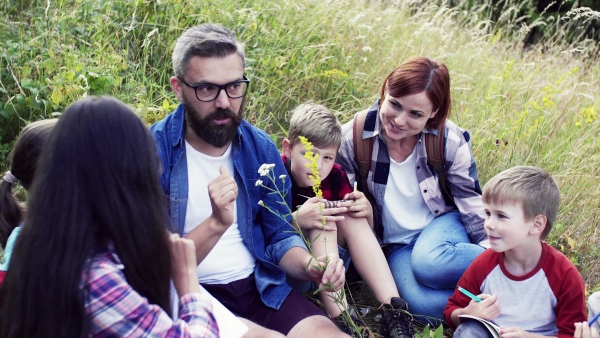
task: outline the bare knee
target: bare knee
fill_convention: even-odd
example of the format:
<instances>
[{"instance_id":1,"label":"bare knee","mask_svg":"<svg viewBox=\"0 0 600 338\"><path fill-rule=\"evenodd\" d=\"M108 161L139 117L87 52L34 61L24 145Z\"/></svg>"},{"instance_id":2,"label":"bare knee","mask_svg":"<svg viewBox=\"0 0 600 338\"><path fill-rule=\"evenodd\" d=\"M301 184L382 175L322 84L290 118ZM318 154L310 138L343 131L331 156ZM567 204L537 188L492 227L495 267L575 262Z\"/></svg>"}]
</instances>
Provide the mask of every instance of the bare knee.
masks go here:
<instances>
[{"instance_id":1,"label":"bare knee","mask_svg":"<svg viewBox=\"0 0 600 338\"><path fill-rule=\"evenodd\" d=\"M315 316L311 316L304 319L297 323L288 334L288 337L350 337L339 330L331 320L324 316L317 315Z\"/></svg>"},{"instance_id":2,"label":"bare knee","mask_svg":"<svg viewBox=\"0 0 600 338\"><path fill-rule=\"evenodd\" d=\"M349 242L353 242L362 241L365 235L372 235L372 230L369 225L365 218L355 218L345 214L345 219L341 220L336 223L337 227L337 240L339 245L343 247L347 246Z\"/></svg>"}]
</instances>

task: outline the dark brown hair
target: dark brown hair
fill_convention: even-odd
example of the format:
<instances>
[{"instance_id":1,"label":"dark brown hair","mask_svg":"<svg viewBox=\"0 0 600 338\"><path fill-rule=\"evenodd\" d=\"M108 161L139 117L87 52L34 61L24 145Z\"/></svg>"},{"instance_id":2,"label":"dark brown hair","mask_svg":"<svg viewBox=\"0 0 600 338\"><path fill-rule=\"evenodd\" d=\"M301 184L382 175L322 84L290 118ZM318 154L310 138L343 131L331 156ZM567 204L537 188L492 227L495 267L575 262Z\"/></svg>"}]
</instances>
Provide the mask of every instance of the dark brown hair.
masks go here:
<instances>
[{"instance_id":1,"label":"dark brown hair","mask_svg":"<svg viewBox=\"0 0 600 338\"><path fill-rule=\"evenodd\" d=\"M47 143L50 138L51 132L58 119L48 119L30 123L22 130L15 144L14 148L9 155L10 171L27 191L31 185L43 147ZM8 239L13 230L23 221L23 206L12 193L13 183L3 180L0 183L0 244L4 249Z\"/></svg>"},{"instance_id":2,"label":"dark brown hair","mask_svg":"<svg viewBox=\"0 0 600 338\"><path fill-rule=\"evenodd\" d=\"M159 183L159 159L154 140L146 126L130 108L119 100L109 97L86 97L70 105L61 116L41 156L30 191L28 212L15 246L9 269L0 291L0 337L88 337L91 325L85 305L91 291L88 279L90 260L111 245L124 267L123 274L131 288L150 303L157 305L170 314L169 290L171 274L171 258L167 227L169 221L167 200Z\"/></svg>"}]
</instances>

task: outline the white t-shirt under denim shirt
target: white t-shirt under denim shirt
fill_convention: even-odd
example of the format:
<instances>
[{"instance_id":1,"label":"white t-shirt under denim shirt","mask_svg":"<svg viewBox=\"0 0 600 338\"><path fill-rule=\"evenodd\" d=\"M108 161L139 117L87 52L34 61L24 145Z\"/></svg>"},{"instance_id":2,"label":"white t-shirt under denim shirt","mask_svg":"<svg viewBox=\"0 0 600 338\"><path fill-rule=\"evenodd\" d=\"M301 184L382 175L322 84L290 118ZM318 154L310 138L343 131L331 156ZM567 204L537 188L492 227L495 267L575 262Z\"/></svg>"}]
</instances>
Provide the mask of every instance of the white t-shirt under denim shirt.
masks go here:
<instances>
[{"instance_id":1,"label":"white t-shirt under denim shirt","mask_svg":"<svg viewBox=\"0 0 600 338\"><path fill-rule=\"evenodd\" d=\"M390 168L389 175L384 197L382 221L385 225L383 229L383 241L387 244L393 243L402 244L409 244L429 223L434 217L424 200L421 192L415 169L416 157L414 149L407 159L402 162L396 162L390 156Z\"/></svg>"},{"instance_id":2,"label":"white t-shirt under denim shirt","mask_svg":"<svg viewBox=\"0 0 600 338\"><path fill-rule=\"evenodd\" d=\"M225 232L213 248L197 268L198 279L200 283L213 284L225 284L248 277L254 272L255 259L243 242L238 226L237 217L237 208L234 203L234 220L232 224ZM216 157L209 156L197 151L186 141L186 151L188 171L188 183L189 187L184 232L185 236L211 215L212 211L207 185L220 175L219 166L224 165L230 173L235 173L231 151L231 145L222 156Z\"/></svg>"}]
</instances>

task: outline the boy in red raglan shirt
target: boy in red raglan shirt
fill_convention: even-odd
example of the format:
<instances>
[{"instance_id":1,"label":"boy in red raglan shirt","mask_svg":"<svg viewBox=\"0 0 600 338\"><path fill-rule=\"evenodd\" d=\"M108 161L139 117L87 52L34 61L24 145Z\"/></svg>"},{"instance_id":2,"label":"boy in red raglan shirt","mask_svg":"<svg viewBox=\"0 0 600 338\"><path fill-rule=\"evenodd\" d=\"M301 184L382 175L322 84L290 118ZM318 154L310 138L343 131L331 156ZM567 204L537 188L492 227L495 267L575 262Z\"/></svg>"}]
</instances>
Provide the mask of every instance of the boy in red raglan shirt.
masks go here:
<instances>
[{"instance_id":1,"label":"boy in red raglan shirt","mask_svg":"<svg viewBox=\"0 0 600 338\"><path fill-rule=\"evenodd\" d=\"M584 283L576 267L561 253L543 241L550 231L559 209L560 197L559 189L550 175L539 167L519 166L504 171L492 178L484 187L483 194L486 215L485 228L490 240L491 247L474 260L457 285L477 295L482 301L473 300L456 290L449 300L444 312L445 319L452 326L457 327L454 337L482 337L491 336L485 327L478 321L460 319L459 315L470 315L488 320L499 326L501 337L535 337L550 336L562 338L573 337L575 327L573 323L587 320Z\"/></svg>"}]
</instances>

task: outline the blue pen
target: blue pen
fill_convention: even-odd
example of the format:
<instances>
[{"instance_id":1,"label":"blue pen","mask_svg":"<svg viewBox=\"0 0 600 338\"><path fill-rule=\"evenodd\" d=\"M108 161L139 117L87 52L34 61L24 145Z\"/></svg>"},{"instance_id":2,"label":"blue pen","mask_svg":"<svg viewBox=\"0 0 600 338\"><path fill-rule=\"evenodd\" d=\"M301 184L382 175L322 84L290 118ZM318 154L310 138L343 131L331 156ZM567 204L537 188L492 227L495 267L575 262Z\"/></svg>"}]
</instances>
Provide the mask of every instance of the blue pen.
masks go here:
<instances>
[{"instance_id":1,"label":"blue pen","mask_svg":"<svg viewBox=\"0 0 600 338\"><path fill-rule=\"evenodd\" d=\"M458 285L458 290L464 294L477 302L481 302L482 300L482 299L476 296L467 290L459 286Z\"/></svg>"},{"instance_id":2,"label":"blue pen","mask_svg":"<svg viewBox=\"0 0 600 338\"><path fill-rule=\"evenodd\" d=\"M599 313L590 321L589 321L588 325L591 327L600 317L600 313Z\"/></svg>"}]
</instances>

